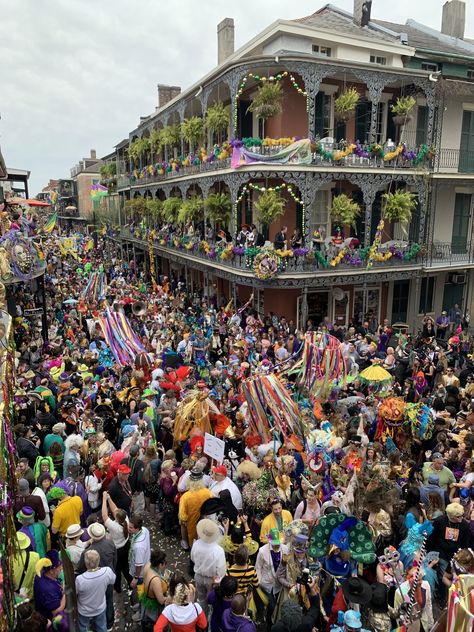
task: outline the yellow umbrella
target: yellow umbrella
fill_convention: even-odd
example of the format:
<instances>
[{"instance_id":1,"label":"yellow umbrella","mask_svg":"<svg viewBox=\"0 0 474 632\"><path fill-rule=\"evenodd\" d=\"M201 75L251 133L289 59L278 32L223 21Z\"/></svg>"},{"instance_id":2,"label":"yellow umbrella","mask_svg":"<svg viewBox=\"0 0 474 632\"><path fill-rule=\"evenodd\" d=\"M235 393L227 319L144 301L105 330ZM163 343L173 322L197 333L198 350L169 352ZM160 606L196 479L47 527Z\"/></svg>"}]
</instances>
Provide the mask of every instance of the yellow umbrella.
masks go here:
<instances>
[{"instance_id":1,"label":"yellow umbrella","mask_svg":"<svg viewBox=\"0 0 474 632\"><path fill-rule=\"evenodd\" d=\"M381 385L390 383L393 379L391 375L388 371L378 364L375 364L368 367L362 371L359 375L359 379L363 382L368 385Z\"/></svg>"}]
</instances>

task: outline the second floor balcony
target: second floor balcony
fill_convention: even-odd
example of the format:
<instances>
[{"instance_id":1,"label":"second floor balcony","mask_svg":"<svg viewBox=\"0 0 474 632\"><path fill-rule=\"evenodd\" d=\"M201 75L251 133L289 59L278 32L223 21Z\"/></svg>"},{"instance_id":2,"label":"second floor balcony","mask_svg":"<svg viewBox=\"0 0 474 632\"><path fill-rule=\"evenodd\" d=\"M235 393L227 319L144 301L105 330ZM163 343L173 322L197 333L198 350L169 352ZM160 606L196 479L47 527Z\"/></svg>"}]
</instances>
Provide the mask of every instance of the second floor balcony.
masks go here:
<instances>
[{"instance_id":1,"label":"second floor balcony","mask_svg":"<svg viewBox=\"0 0 474 632\"><path fill-rule=\"evenodd\" d=\"M340 243L333 243L329 240L319 243L311 243L308 247L280 250L275 250L269 242L263 247L247 247L230 243L203 240L199 237L153 231L151 235L147 229L123 227L120 233L120 238L140 244L144 248L149 249L151 238L155 252L167 256L180 255L191 263L195 260L206 262L212 267L223 268L237 272L255 272L258 264L265 256L269 256L270 271L268 277L262 276L257 278L268 279L281 274L290 275L312 274L325 275L341 272L357 274L379 270L414 269L421 267L423 260L424 250L421 245L405 241L393 240L382 244L375 253L371 253L369 248L360 248L356 239L350 238Z\"/></svg>"}]
</instances>

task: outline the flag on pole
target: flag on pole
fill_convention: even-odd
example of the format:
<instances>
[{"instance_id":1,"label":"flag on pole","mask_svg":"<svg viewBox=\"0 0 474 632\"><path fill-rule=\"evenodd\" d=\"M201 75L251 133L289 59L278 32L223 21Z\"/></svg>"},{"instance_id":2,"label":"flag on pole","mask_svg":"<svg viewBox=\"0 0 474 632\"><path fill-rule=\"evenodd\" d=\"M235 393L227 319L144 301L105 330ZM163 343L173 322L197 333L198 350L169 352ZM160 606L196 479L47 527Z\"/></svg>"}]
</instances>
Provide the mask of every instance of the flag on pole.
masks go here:
<instances>
[{"instance_id":1,"label":"flag on pole","mask_svg":"<svg viewBox=\"0 0 474 632\"><path fill-rule=\"evenodd\" d=\"M43 226L43 231L47 233L51 233L53 230L55 226L57 219L58 213L56 212L47 220Z\"/></svg>"}]
</instances>

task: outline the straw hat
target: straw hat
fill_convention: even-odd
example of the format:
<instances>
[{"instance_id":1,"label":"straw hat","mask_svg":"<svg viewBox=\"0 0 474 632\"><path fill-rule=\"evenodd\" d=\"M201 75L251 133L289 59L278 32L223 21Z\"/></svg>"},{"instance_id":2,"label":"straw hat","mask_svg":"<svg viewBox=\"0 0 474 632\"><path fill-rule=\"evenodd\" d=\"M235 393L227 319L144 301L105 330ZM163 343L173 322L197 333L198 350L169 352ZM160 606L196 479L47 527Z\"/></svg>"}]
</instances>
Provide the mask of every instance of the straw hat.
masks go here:
<instances>
[{"instance_id":1,"label":"straw hat","mask_svg":"<svg viewBox=\"0 0 474 632\"><path fill-rule=\"evenodd\" d=\"M84 532L84 531L79 524L71 524L67 529L66 534L66 538L69 539L74 539L81 536Z\"/></svg>"},{"instance_id":2,"label":"straw hat","mask_svg":"<svg viewBox=\"0 0 474 632\"><path fill-rule=\"evenodd\" d=\"M212 543L216 542L220 539L221 535L218 525L213 521L209 519L203 519L197 523L197 532L199 539L206 543Z\"/></svg>"}]
</instances>

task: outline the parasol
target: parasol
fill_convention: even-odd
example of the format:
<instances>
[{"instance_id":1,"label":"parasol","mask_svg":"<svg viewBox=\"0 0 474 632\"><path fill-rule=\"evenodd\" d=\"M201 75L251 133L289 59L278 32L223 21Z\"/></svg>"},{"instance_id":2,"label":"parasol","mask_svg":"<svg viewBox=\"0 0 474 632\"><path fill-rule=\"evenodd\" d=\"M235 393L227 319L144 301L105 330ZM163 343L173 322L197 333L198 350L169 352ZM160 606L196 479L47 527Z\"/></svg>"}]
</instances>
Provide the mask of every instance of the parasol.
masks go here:
<instances>
[{"instance_id":1,"label":"parasol","mask_svg":"<svg viewBox=\"0 0 474 632\"><path fill-rule=\"evenodd\" d=\"M79 301L75 299L71 298L67 299L68 300L63 301L63 304L69 305L72 304L77 304Z\"/></svg>"},{"instance_id":2,"label":"parasol","mask_svg":"<svg viewBox=\"0 0 474 632\"><path fill-rule=\"evenodd\" d=\"M50 206L50 203L34 199L27 199L16 196L6 200L7 204L19 205L23 205L42 207L46 207Z\"/></svg>"},{"instance_id":3,"label":"parasol","mask_svg":"<svg viewBox=\"0 0 474 632\"><path fill-rule=\"evenodd\" d=\"M359 379L364 383L368 385L373 385L377 386L382 385L389 384L393 379L390 373L380 365L376 364L368 367L362 371L359 375Z\"/></svg>"}]
</instances>

